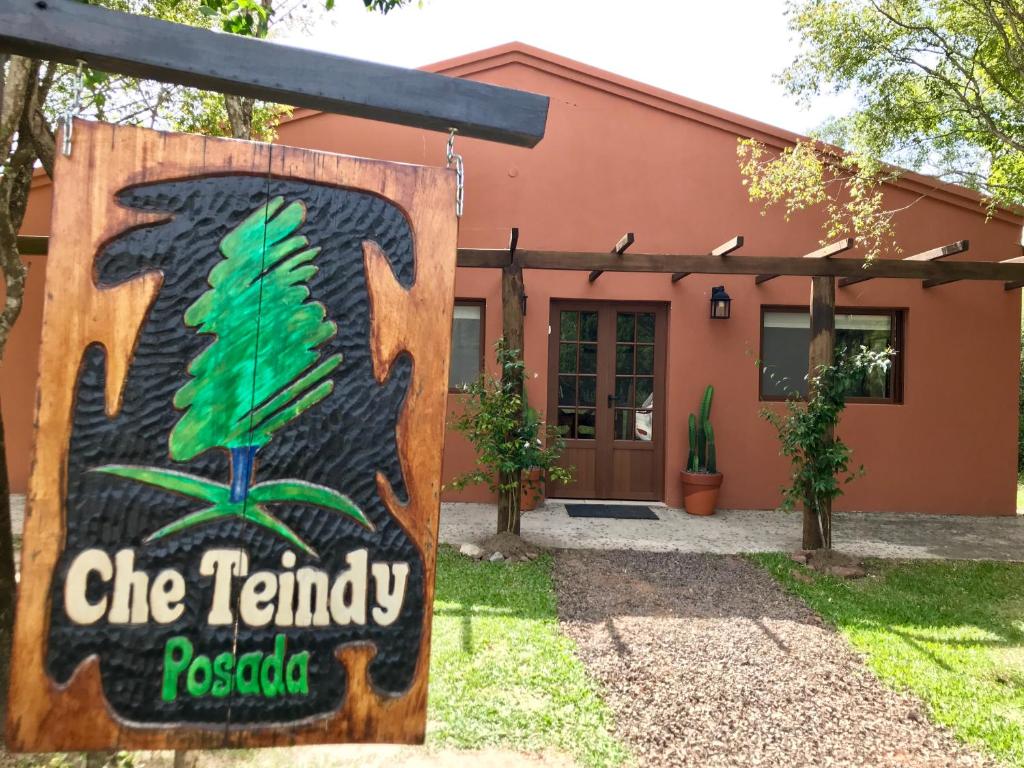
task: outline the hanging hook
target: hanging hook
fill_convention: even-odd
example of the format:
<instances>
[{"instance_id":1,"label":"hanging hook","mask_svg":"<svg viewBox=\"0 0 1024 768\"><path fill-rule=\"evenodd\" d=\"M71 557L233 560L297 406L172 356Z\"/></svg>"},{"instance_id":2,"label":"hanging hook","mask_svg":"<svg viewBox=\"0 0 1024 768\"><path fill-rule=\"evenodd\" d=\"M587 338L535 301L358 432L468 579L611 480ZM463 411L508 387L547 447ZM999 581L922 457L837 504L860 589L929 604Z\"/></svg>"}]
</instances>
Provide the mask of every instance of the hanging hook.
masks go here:
<instances>
[{"instance_id":1,"label":"hanging hook","mask_svg":"<svg viewBox=\"0 0 1024 768\"><path fill-rule=\"evenodd\" d=\"M78 60L77 64L76 77L72 100L64 114L63 121L63 134L62 151L64 156L70 156L72 148L73 120L80 108L82 91L84 86L84 78L83 73L84 61Z\"/></svg>"},{"instance_id":2,"label":"hanging hook","mask_svg":"<svg viewBox=\"0 0 1024 768\"><path fill-rule=\"evenodd\" d=\"M465 178L463 157L459 154L455 153L454 148L455 137L457 132L456 128L451 127L446 149L446 162L448 168L455 167L457 184L456 197L456 214L460 219L463 213L464 201L464 182Z\"/></svg>"}]
</instances>

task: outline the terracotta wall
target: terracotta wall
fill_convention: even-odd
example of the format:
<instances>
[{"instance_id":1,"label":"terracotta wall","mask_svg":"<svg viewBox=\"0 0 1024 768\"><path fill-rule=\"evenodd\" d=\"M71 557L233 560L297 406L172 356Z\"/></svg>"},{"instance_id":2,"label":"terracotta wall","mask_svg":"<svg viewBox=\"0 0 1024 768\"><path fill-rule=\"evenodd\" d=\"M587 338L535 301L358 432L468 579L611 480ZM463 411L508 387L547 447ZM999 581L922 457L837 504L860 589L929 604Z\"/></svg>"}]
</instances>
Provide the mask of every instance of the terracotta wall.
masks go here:
<instances>
[{"instance_id":1,"label":"terracotta wall","mask_svg":"<svg viewBox=\"0 0 1024 768\"><path fill-rule=\"evenodd\" d=\"M12 489L17 493L25 492L29 472L39 344L42 322L46 260L44 256L24 257L29 269L22 312L12 331L0 367L0 398L6 442L8 469ZM51 186L49 180L40 175L32 191L22 231L26 235L48 235L49 215L51 200ZM0 300L6 301L5 287L0 285Z\"/></svg>"},{"instance_id":2,"label":"terracotta wall","mask_svg":"<svg viewBox=\"0 0 1024 768\"><path fill-rule=\"evenodd\" d=\"M511 226L520 227L520 248L607 251L626 230L636 232L635 252L703 252L739 233L746 237L746 255L796 255L816 249L820 236L817 214L805 212L787 224L777 212L763 216L747 201L735 163L737 133L763 134L758 126L730 124L728 114L694 112L693 105L548 57L542 60L509 52L450 65L448 72L551 95L548 135L533 151L462 139L457 144L466 159L466 213L460 228L460 246L504 247ZM905 399L902 405L850 404L841 431L868 474L850 485L838 508L985 515L1013 515L1015 502L1020 291L1006 292L996 283L959 283L924 291L916 281L876 280L837 290L838 305L906 309ZM532 403L546 403L547 337L550 300L561 298L659 301L669 305L665 501L680 504L677 473L686 456L685 421L707 383L717 387L713 415L724 481L720 503L726 508L774 507L787 474L772 428L759 417L757 358L760 308L764 304L806 305L810 290L807 278L780 278L756 288L751 277L691 276L673 285L667 275L606 274L590 285L585 272L527 272L526 363L538 376L529 383ZM900 216L896 232L906 254L969 237L972 258L999 259L1019 255L1020 222L1004 214L987 222L982 211L966 199L940 192L941 199L922 200ZM353 119L300 113L280 130L282 143L414 163L443 164L445 136ZM38 305L29 307L0 373L15 485L23 488L31 370L38 331ZM461 270L457 279L457 297L487 299L486 334L490 346L501 332L498 270ZM733 298L733 319L714 323L707 318L710 286L723 283ZM459 436L450 435L445 447L446 478L471 465L473 452ZM34 196L27 233L37 233L47 202ZM917 192L893 189L890 204L910 202ZM35 273L32 287L37 301L42 289ZM480 489L457 498L487 498Z\"/></svg>"}]
</instances>

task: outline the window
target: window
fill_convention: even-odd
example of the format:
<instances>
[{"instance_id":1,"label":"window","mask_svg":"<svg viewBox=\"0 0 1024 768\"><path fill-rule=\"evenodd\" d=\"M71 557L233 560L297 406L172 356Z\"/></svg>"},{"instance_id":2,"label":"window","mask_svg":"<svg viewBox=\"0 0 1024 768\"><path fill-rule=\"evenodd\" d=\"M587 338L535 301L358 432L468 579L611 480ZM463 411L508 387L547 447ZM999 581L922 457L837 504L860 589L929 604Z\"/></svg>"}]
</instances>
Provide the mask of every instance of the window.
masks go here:
<instances>
[{"instance_id":1,"label":"window","mask_svg":"<svg viewBox=\"0 0 1024 768\"><path fill-rule=\"evenodd\" d=\"M560 311L559 322L559 340L557 390L558 400L558 427L563 437L569 439L592 440L596 438L597 414L597 401L598 311Z\"/></svg>"},{"instance_id":2,"label":"window","mask_svg":"<svg viewBox=\"0 0 1024 768\"><path fill-rule=\"evenodd\" d=\"M887 371L865 372L847 395L851 401L899 403L902 399L902 329L903 313L898 310L840 310L836 312L836 348L858 349L861 345L878 352L890 346L897 353ZM764 308L762 312L761 365L760 393L763 400L783 399L797 392L803 398L807 393L808 353L810 334L808 310L783 308Z\"/></svg>"},{"instance_id":3,"label":"window","mask_svg":"<svg viewBox=\"0 0 1024 768\"><path fill-rule=\"evenodd\" d=\"M451 355L449 377L449 390L460 390L463 386L473 383L481 374L483 367L484 313L485 305L483 301L456 300L453 317Z\"/></svg>"}]
</instances>

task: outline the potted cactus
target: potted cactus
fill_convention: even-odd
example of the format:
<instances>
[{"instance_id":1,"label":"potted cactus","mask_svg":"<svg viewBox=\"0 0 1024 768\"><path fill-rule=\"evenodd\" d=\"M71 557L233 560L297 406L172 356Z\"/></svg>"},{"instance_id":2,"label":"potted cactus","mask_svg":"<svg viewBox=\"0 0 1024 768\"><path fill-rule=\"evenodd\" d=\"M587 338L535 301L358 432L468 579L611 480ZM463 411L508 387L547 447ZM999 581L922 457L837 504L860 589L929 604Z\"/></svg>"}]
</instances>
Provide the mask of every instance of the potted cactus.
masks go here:
<instances>
[{"instance_id":1,"label":"potted cactus","mask_svg":"<svg viewBox=\"0 0 1024 768\"><path fill-rule=\"evenodd\" d=\"M686 510L689 514L707 516L715 512L718 495L722 480L722 474L717 471L716 451L714 433L710 420L710 412L713 395L713 388L710 384L704 392L700 409L699 417L691 413L688 421L689 449L686 468L681 472L684 504Z\"/></svg>"}]
</instances>

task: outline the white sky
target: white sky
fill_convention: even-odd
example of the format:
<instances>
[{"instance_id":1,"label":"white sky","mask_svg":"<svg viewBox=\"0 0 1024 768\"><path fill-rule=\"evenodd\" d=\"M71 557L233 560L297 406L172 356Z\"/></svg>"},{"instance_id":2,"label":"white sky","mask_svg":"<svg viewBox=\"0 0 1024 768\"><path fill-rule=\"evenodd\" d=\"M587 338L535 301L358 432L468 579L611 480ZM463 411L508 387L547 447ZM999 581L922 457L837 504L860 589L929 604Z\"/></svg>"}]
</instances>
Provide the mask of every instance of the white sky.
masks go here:
<instances>
[{"instance_id":1,"label":"white sky","mask_svg":"<svg viewBox=\"0 0 1024 768\"><path fill-rule=\"evenodd\" d=\"M414 67L516 40L637 80L797 132L805 133L829 116L849 111L850 99L833 97L818 100L811 112L800 108L772 78L792 60L794 43L785 21L785 0L503 0L427 0L383 15L366 13L360 0L336 0L336 7L307 28L276 36L277 41L378 62ZM323 0L306 0L316 6Z\"/></svg>"}]
</instances>

